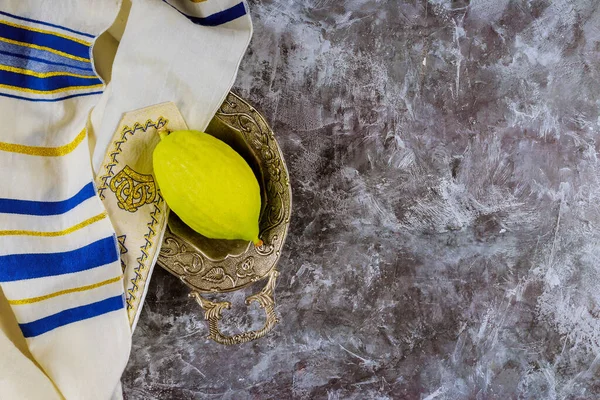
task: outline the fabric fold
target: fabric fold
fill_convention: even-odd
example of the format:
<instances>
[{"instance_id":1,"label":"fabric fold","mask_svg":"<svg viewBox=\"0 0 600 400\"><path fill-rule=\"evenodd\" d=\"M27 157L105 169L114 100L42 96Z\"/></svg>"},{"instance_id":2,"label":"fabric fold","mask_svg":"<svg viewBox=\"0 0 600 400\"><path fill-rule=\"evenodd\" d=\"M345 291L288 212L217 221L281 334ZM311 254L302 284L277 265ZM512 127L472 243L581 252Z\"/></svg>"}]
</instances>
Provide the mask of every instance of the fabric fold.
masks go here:
<instances>
[{"instance_id":1,"label":"fabric fold","mask_svg":"<svg viewBox=\"0 0 600 400\"><path fill-rule=\"evenodd\" d=\"M0 398L15 399L29 398L36 399L110 399L117 388L131 348L131 333L126 315L118 248L114 230L109 219L99 217L106 213L94 187L86 124L91 107L99 100L104 84L94 72L91 55L94 38L111 23L118 10L118 4L92 0L88 2L61 1L61 7L31 0L3 1L0 12L0 114L3 124L0 141L0 287L6 297L1 317L3 321L12 317L28 353L19 350L5 334L0 335L0 351L3 355L0 365ZM7 362L13 363L11 372Z\"/></svg>"},{"instance_id":2,"label":"fabric fold","mask_svg":"<svg viewBox=\"0 0 600 400\"><path fill-rule=\"evenodd\" d=\"M90 129L94 137L93 162L101 198L112 219L119 215L120 221L113 221L120 241L125 279L125 292L129 318L133 329L139 316L163 234L168 211L159 191L155 197L152 192L158 189L152 177L152 151L159 138L154 135L162 116L165 128L174 129L186 125L191 129L204 130L228 94L235 79L239 65L252 35L252 26L246 3L238 0L210 0L200 3L193 3L188 0L133 0L128 17L121 15L110 29L120 39L112 67L112 74L106 91L91 115ZM146 204L134 204L124 191L134 187L142 197L147 193ZM175 109L169 106L162 111L158 105L170 103ZM121 210L126 210L132 215L125 215ZM130 6L126 3L122 6L126 9Z\"/></svg>"},{"instance_id":3,"label":"fabric fold","mask_svg":"<svg viewBox=\"0 0 600 400\"><path fill-rule=\"evenodd\" d=\"M100 0L45 2L30 0L6 0L0 7L0 116L4 124L0 136L0 289L5 296L0 297L0 399L122 399L119 381L131 350L131 333L140 312L166 224L168 210L153 179L151 161L156 138L141 135L169 124L174 127L204 130L230 90L253 31L246 3L238 0L209 0L197 4L184 0L160 0L110 1ZM98 36L116 20L120 34L94 49ZM96 74L95 57L100 57L101 70L111 75L103 78ZM138 119L144 115L131 111L150 108L153 117ZM172 105L164 114L154 106L164 103ZM119 126L127 114L135 117L129 125ZM10 319L10 333L2 324Z\"/></svg>"}]
</instances>

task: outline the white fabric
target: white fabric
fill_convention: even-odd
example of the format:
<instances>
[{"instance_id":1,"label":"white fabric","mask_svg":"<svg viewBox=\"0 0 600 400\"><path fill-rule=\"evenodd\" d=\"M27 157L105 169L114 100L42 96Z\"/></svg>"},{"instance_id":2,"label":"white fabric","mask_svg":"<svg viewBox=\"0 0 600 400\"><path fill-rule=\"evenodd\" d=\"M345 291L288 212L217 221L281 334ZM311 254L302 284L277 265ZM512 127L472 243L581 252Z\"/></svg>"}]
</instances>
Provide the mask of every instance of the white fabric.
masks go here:
<instances>
[{"instance_id":1,"label":"white fabric","mask_svg":"<svg viewBox=\"0 0 600 400\"><path fill-rule=\"evenodd\" d=\"M128 287L121 277L121 262L117 260L79 269L91 261L82 250L102 242L102 251L90 258L94 261L118 251L114 229L98 196L77 197L83 186L92 182L105 154L124 112L172 101L180 110L190 128L204 130L233 84L240 61L252 34L252 28L246 5L238 0L210 0L197 4L184 0L135 0L128 15L129 2L114 0L59 1L5 0L0 6L0 117L4 124L0 137L0 289L7 297L0 296L0 399L121 399L122 394L119 380L128 358L131 344L130 322L123 305L114 307ZM108 86L96 78L90 45L116 18L117 22L110 31L116 33L97 52ZM136 227L116 234L143 235ZM64 208L60 202L78 198L76 205ZM150 268L141 291L142 299L146 292ZM87 123L87 133L83 140L77 139ZM82 314L81 309L94 310L94 315ZM110 53L120 39L117 55ZM141 301L134 312L136 320L141 309ZM55 211L38 213L47 206ZM151 159L151 154L142 154L138 156Z\"/></svg>"},{"instance_id":2,"label":"white fabric","mask_svg":"<svg viewBox=\"0 0 600 400\"><path fill-rule=\"evenodd\" d=\"M85 127L91 107L98 100L103 84L95 75L90 57L93 38L107 28L118 11L118 1L64 1L60 3L29 0L3 1L0 10L0 117L4 124L0 138L0 283L10 307L2 307L2 319L12 318L21 332L20 340L26 345L28 355L19 350L5 334L0 335L0 399L54 399L108 399L113 395L127 361L131 345L130 330L124 306L120 261L113 228L101 202L94 192L92 171Z\"/></svg>"},{"instance_id":3,"label":"white fabric","mask_svg":"<svg viewBox=\"0 0 600 400\"><path fill-rule=\"evenodd\" d=\"M56 400L63 399L51 381L35 363L22 336L16 321L0 288L0 334L0 350L2 351L0 359L0 398L7 399L37 400L39 399Z\"/></svg>"},{"instance_id":4,"label":"white fabric","mask_svg":"<svg viewBox=\"0 0 600 400\"><path fill-rule=\"evenodd\" d=\"M107 89L92 112L90 129L95 145L93 152L93 162L96 173L101 177L104 169L102 165L106 155L111 153L113 135L120 130L119 123L127 112L169 102L175 104L190 129L204 130L227 95L235 79L239 65L252 36L252 23L248 14L218 26L204 26L192 23L182 12L189 16L206 17L241 6L247 9L247 5L239 0L211 0L196 4L186 0L161 1L157 0L135 0L131 5L126 1L118 18L108 32L114 34L114 40L120 40L111 68L112 72ZM153 248L149 255L152 260L150 267L139 270L137 263L121 258L125 265L125 294L127 298L129 316L133 330L139 316L150 278L150 274L158 253ZM126 236L129 243L141 240L147 233L147 213L138 212L136 217L140 223L114 223L118 237ZM122 148L133 154L120 156L114 172L121 170L128 159L131 168L135 164L151 164L152 147L136 146L145 150L141 155L125 143ZM101 197L108 210L115 208L116 197L110 194ZM138 113L142 116L138 122L142 125L153 116ZM132 245L127 245L127 256L131 256ZM155 236L162 239L163 227ZM107 47L104 57L112 58ZM131 276L142 276L134 282ZM128 17L125 12L130 8Z\"/></svg>"},{"instance_id":5,"label":"white fabric","mask_svg":"<svg viewBox=\"0 0 600 400\"><path fill-rule=\"evenodd\" d=\"M182 130L189 129L174 103L169 102L125 113L109 145L108 151L96 177L99 195L112 219L114 228L117 233L121 252L121 261L124 272L125 292L128 316L133 330L139 316L152 272L162 244L163 234L168 220L169 210L153 177L152 159L149 157L160 140L158 129Z\"/></svg>"},{"instance_id":6,"label":"white fabric","mask_svg":"<svg viewBox=\"0 0 600 400\"><path fill-rule=\"evenodd\" d=\"M96 171L104 157L107 146L124 112L170 101L176 104L189 126L198 130L205 129L228 93L235 79L238 67L252 35L251 19L247 16L217 27L197 26L163 1L151 0L138 0L133 2L130 15L113 64L110 88L104 95L108 97L104 110L93 110L104 113L99 123L92 126L96 139L96 147L93 158L93 164ZM212 0L195 6L199 8L218 5L221 10L237 4L239 0ZM175 2L171 4L190 5L189 0ZM98 116L92 115L92 121L98 120Z\"/></svg>"}]
</instances>

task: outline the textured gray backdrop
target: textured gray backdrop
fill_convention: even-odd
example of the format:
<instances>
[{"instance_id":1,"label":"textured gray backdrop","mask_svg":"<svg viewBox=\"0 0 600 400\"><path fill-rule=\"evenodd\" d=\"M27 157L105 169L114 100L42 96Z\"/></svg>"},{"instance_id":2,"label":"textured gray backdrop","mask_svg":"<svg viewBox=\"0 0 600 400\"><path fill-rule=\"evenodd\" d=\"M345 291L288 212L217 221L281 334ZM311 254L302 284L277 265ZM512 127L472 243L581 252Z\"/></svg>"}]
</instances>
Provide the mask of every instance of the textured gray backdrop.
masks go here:
<instances>
[{"instance_id":1,"label":"textured gray backdrop","mask_svg":"<svg viewBox=\"0 0 600 400\"><path fill-rule=\"evenodd\" d=\"M600 399L600 167L598 159L600 123L600 2L594 0L251 0L255 35L234 89L263 111L274 128L290 168L295 206L290 233L280 264L281 275L277 290L278 312L282 321L268 338L238 347L223 347L206 340L207 331L200 310L179 281L162 270L156 270L134 339L133 352L123 380L126 399L564 399ZM248 317L242 301L247 292L227 296L239 308L227 314L225 323L235 330L261 326L262 316L253 306Z\"/></svg>"}]
</instances>

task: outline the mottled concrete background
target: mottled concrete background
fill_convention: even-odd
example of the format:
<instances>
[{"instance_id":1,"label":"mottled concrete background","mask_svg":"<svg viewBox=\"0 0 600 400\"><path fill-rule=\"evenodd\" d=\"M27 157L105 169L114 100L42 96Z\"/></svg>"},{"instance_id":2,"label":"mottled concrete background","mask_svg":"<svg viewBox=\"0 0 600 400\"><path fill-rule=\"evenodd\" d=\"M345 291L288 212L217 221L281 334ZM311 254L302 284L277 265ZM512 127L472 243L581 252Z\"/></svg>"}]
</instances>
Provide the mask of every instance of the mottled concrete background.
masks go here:
<instances>
[{"instance_id":1,"label":"mottled concrete background","mask_svg":"<svg viewBox=\"0 0 600 400\"><path fill-rule=\"evenodd\" d=\"M206 340L207 331L199 310L177 279L160 270L155 273L134 339L134 349L122 384L128 399L600 399L600 166L598 160L600 121L600 3L596 0L252 0L251 5L256 32L234 87L268 116L284 151L292 177L295 205L290 234L279 268L282 272L276 294L282 322L268 338L238 347L223 347ZM242 299L248 292L228 296L238 308L227 314L226 323L235 330L261 326L261 315L253 306L251 316L246 316Z\"/></svg>"}]
</instances>

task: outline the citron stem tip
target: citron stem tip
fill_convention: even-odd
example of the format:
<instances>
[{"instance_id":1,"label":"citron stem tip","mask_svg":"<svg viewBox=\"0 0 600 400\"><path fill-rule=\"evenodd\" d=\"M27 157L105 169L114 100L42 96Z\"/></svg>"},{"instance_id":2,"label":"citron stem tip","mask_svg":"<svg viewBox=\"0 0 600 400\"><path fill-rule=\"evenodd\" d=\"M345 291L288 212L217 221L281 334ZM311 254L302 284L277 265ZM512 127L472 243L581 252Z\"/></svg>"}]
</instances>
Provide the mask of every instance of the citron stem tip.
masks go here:
<instances>
[{"instance_id":1,"label":"citron stem tip","mask_svg":"<svg viewBox=\"0 0 600 400\"><path fill-rule=\"evenodd\" d=\"M166 130L162 129L163 130L159 130L158 133L161 140L162 140L167 136L168 136L170 132Z\"/></svg>"}]
</instances>

